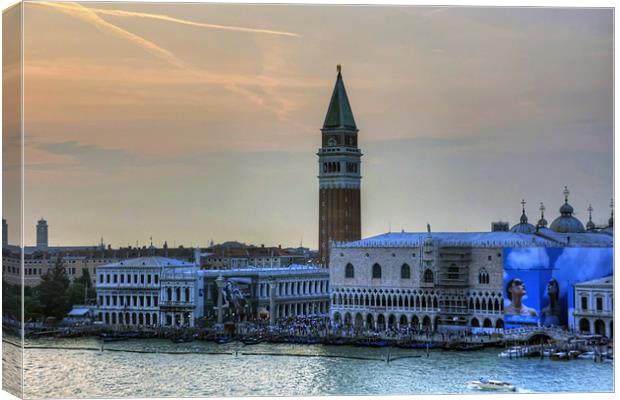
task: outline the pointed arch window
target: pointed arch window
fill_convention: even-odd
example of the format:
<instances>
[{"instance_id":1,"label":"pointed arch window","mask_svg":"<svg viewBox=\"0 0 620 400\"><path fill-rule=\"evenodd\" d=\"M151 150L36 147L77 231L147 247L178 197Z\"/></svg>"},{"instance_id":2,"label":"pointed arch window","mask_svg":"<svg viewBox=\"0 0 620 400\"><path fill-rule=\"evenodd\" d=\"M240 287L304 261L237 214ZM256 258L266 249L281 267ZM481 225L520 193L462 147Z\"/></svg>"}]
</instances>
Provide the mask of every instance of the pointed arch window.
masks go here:
<instances>
[{"instance_id":1,"label":"pointed arch window","mask_svg":"<svg viewBox=\"0 0 620 400\"><path fill-rule=\"evenodd\" d=\"M354 268L352 264L350 263L348 263L345 267L345 278L354 278Z\"/></svg>"},{"instance_id":2,"label":"pointed arch window","mask_svg":"<svg viewBox=\"0 0 620 400\"><path fill-rule=\"evenodd\" d=\"M424 273L423 279L425 283L433 283L434 281L434 275L431 269L426 269Z\"/></svg>"},{"instance_id":3,"label":"pointed arch window","mask_svg":"<svg viewBox=\"0 0 620 400\"><path fill-rule=\"evenodd\" d=\"M379 279L382 277L382 273L381 266L377 263L375 263L372 268L372 278L375 279Z\"/></svg>"},{"instance_id":4,"label":"pointed arch window","mask_svg":"<svg viewBox=\"0 0 620 400\"><path fill-rule=\"evenodd\" d=\"M401 279L410 279L411 277L411 270L409 265L407 264L403 264L401 267Z\"/></svg>"},{"instance_id":5,"label":"pointed arch window","mask_svg":"<svg viewBox=\"0 0 620 400\"><path fill-rule=\"evenodd\" d=\"M478 280L479 284L489 284L490 280L488 272L484 268L479 271Z\"/></svg>"}]
</instances>

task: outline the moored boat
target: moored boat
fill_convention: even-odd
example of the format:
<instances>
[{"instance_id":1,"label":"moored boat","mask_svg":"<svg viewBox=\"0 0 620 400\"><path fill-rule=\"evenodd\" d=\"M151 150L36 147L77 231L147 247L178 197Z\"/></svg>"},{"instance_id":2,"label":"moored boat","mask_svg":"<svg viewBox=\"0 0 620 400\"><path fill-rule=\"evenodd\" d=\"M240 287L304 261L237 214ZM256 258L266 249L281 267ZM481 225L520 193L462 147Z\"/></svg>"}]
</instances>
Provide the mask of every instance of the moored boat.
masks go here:
<instances>
[{"instance_id":1,"label":"moored boat","mask_svg":"<svg viewBox=\"0 0 620 400\"><path fill-rule=\"evenodd\" d=\"M550 359L556 361L565 361L569 360L569 356L567 352L558 352L551 354Z\"/></svg>"},{"instance_id":2,"label":"moored boat","mask_svg":"<svg viewBox=\"0 0 620 400\"><path fill-rule=\"evenodd\" d=\"M215 341L219 344L225 344L233 341L233 338L230 336L218 336Z\"/></svg>"},{"instance_id":3,"label":"moored boat","mask_svg":"<svg viewBox=\"0 0 620 400\"><path fill-rule=\"evenodd\" d=\"M247 337L243 339L242 338L242 343L244 343L246 345L253 345L258 344L263 342L265 340L261 337Z\"/></svg>"},{"instance_id":4,"label":"moored boat","mask_svg":"<svg viewBox=\"0 0 620 400\"><path fill-rule=\"evenodd\" d=\"M471 381L469 385L472 388L481 390L504 391L516 391L516 387L508 382L496 380L488 380L484 378L481 378L477 381Z\"/></svg>"}]
</instances>

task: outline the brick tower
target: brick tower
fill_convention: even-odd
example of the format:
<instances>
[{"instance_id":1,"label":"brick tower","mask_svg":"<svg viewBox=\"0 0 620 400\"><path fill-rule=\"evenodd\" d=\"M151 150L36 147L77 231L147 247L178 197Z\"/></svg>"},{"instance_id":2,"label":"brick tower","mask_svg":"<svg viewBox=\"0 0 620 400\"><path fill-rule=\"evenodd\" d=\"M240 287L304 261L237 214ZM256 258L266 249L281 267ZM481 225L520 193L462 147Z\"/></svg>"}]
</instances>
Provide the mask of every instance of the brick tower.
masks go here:
<instances>
[{"instance_id":1,"label":"brick tower","mask_svg":"<svg viewBox=\"0 0 620 400\"><path fill-rule=\"evenodd\" d=\"M357 147L357 136L358 130L356 126L343 81L340 66L338 66L338 73L322 131L322 147L318 150L319 166L319 253L321 265L329 266L329 247L331 241L353 241L361 239L360 183L361 179L360 170L362 152Z\"/></svg>"}]
</instances>

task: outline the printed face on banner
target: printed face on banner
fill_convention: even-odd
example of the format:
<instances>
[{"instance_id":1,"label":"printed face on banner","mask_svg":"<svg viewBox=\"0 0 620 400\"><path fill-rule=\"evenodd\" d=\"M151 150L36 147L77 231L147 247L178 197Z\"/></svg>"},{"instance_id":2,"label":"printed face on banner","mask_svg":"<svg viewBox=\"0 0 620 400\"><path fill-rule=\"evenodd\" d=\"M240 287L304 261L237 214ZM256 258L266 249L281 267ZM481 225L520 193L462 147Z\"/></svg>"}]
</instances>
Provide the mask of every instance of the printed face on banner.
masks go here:
<instances>
[{"instance_id":1,"label":"printed face on banner","mask_svg":"<svg viewBox=\"0 0 620 400\"><path fill-rule=\"evenodd\" d=\"M504 253L504 310L506 327L511 328L531 325L554 326L564 326L568 324L569 315L573 310L573 284L603 277L613 274L613 249L609 248L505 248Z\"/></svg>"}]
</instances>

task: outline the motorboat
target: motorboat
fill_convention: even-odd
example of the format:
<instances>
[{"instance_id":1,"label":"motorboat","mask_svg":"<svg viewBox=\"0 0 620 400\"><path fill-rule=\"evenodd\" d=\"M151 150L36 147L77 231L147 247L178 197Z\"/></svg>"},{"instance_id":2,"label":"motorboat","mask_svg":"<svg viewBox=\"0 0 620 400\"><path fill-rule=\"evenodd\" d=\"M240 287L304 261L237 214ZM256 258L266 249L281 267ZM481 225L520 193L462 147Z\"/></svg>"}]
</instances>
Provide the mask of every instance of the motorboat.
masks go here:
<instances>
[{"instance_id":1,"label":"motorboat","mask_svg":"<svg viewBox=\"0 0 620 400\"><path fill-rule=\"evenodd\" d=\"M482 390L505 391L516 391L516 387L512 384L508 382L497 380L488 380L484 378L480 378L479 380L475 381L471 381L469 385L472 388Z\"/></svg>"},{"instance_id":2,"label":"motorboat","mask_svg":"<svg viewBox=\"0 0 620 400\"><path fill-rule=\"evenodd\" d=\"M516 358L524 356L526 352L524 348L518 347L513 347L509 349L502 352L498 355L498 357L503 358Z\"/></svg>"},{"instance_id":3,"label":"motorboat","mask_svg":"<svg viewBox=\"0 0 620 400\"><path fill-rule=\"evenodd\" d=\"M551 354L550 359L556 361L565 361L569 360L569 356L567 352L558 352Z\"/></svg>"},{"instance_id":4,"label":"motorboat","mask_svg":"<svg viewBox=\"0 0 620 400\"><path fill-rule=\"evenodd\" d=\"M596 355L595 352L591 351L587 351L589 352L585 352L577 356L578 359L592 360L594 359Z\"/></svg>"}]
</instances>

